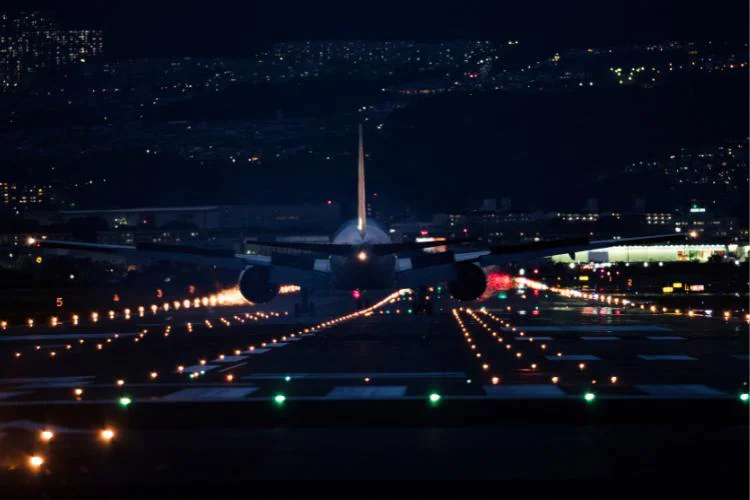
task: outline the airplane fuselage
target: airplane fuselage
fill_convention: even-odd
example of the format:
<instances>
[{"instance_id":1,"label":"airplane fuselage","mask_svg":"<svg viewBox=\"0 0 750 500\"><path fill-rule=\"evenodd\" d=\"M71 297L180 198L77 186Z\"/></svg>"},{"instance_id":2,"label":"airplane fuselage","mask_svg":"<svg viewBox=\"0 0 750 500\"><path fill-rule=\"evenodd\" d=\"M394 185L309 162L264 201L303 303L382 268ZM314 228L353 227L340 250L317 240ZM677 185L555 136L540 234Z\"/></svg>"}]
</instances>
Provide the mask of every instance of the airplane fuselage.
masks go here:
<instances>
[{"instance_id":1,"label":"airplane fuselage","mask_svg":"<svg viewBox=\"0 0 750 500\"><path fill-rule=\"evenodd\" d=\"M396 255L377 256L372 253L372 245L391 243L391 239L385 231L372 221L368 220L363 232L359 230L356 219L348 222L341 227L334 236L332 243L352 245L354 250L350 256L332 256L330 260L333 286L340 289L350 290L359 289L387 289L392 287L394 283L396 263Z\"/></svg>"}]
</instances>

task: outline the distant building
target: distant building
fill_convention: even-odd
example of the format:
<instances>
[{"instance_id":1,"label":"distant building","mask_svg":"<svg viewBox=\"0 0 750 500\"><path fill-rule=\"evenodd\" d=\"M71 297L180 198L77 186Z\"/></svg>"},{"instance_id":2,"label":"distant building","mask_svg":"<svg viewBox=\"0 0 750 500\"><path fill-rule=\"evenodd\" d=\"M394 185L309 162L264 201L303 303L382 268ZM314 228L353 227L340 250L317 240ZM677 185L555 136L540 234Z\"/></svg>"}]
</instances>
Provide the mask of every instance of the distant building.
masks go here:
<instances>
[{"instance_id":1,"label":"distant building","mask_svg":"<svg viewBox=\"0 0 750 500\"><path fill-rule=\"evenodd\" d=\"M589 198L586 202L584 209L585 212L598 212L599 210L599 204L598 199L594 198Z\"/></svg>"},{"instance_id":2,"label":"distant building","mask_svg":"<svg viewBox=\"0 0 750 500\"><path fill-rule=\"evenodd\" d=\"M646 204L645 200L642 198L637 198L634 200L633 207L633 211L636 213L641 213L645 212Z\"/></svg>"},{"instance_id":3,"label":"distant building","mask_svg":"<svg viewBox=\"0 0 750 500\"><path fill-rule=\"evenodd\" d=\"M243 205L180 207L149 207L97 210L65 210L55 214L29 214L29 218L34 218L42 222L68 222L75 219L90 218L103 218L111 229L124 229L128 228L148 230L163 229L176 229L223 230L233 229L282 231L287 229L314 228L328 228L340 223L340 210L337 204L313 205Z\"/></svg>"},{"instance_id":4,"label":"distant building","mask_svg":"<svg viewBox=\"0 0 750 500\"><path fill-rule=\"evenodd\" d=\"M496 199L484 199L482 205L482 210L485 211L493 211L497 209L497 204Z\"/></svg>"},{"instance_id":5,"label":"distant building","mask_svg":"<svg viewBox=\"0 0 750 500\"><path fill-rule=\"evenodd\" d=\"M37 12L23 12L14 16L5 13L0 14L0 91L8 90L19 85L35 73L45 70L53 69L68 64L82 64L102 54L103 48L103 31L86 29L68 30L60 29L51 15Z\"/></svg>"},{"instance_id":6,"label":"distant building","mask_svg":"<svg viewBox=\"0 0 750 500\"><path fill-rule=\"evenodd\" d=\"M512 209L512 199L508 197L505 197L501 199L501 210L507 212L511 211Z\"/></svg>"}]
</instances>

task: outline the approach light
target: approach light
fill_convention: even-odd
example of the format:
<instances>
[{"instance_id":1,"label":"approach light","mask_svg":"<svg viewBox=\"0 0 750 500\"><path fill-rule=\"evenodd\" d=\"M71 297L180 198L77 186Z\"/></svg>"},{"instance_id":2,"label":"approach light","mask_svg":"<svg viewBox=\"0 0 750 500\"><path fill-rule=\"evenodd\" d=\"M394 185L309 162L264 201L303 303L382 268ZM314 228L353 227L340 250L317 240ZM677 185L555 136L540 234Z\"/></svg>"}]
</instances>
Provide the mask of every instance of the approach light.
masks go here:
<instances>
[{"instance_id":1,"label":"approach light","mask_svg":"<svg viewBox=\"0 0 750 500\"><path fill-rule=\"evenodd\" d=\"M596 396L595 394L591 392L588 392L584 394L584 399L587 403L591 403L595 400Z\"/></svg>"},{"instance_id":2,"label":"approach light","mask_svg":"<svg viewBox=\"0 0 750 500\"><path fill-rule=\"evenodd\" d=\"M132 401L131 397L125 396L124 396L119 398L118 402L121 407L126 407L130 405Z\"/></svg>"},{"instance_id":3,"label":"approach light","mask_svg":"<svg viewBox=\"0 0 750 500\"><path fill-rule=\"evenodd\" d=\"M278 395L274 396L274 402L278 405L282 405L286 401L286 397L282 394L276 394Z\"/></svg>"},{"instance_id":4,"label":"approach light","mask_svg":"<svg viewBox=\"0 0 750 500\"><path fill-rule=\"evenodd\" d=\"M53 432L49 430L45 430L40 433L40 439L45 442L47 442L51 441L54 437L55 436L54 432Z\"/></svg>"},{"instance_id":5,"label":"approach light","mask_svg":"<svg viewBox=\"0 0 750 500\"><path fill-rule=\"evenodd\" d=\"M108 443L109 442L114 438L115 434L113 430L111 429L104 429L100 431L99 436L101 440Z\"/></svg>"},{"instance_id":6,"label":"approach light","mask_svg":"<svg viewBox=\"0 0 750 500\"><path fill-rule=\"evenodd\" d=\"M29 458L28 462L30 467L34 469L37 469L43 465L45 461L44 460L41 456L36 455L29 457Z\"/></svg>"},{"instance_id":7,"label":"approach light","mask_svg":"<svg viewBox=\"0 0 750 500\"><path fill-rule=\"evenodd\" d=\"M368 254L364 250L360 250L357 254L357 259L361 262L365 262L368 258Z\"/></svg>"},{"instance_id":8,"label":"approach light","mask_svg":"<svg viewBox=\"0 0 750 500\"><path fill-rule=\"evenodd\" d=\"M291 381L291 377L290 376L286 376L285 375L284 380L287 382Z\"/></svg>"},{"instance_id":9,"label":"approach light","mask_svg":"<svg viewBox=\"0 0 750 500\"><path fill-rule=\"evenodd\" d=\"M740 396L740 400L745 403L747 403L750 398L750 396L747 394L749 393L742 393Z\"/></svg>"},{"instance_id":10,"label":"approach light","mask_svg":"<svg viewBox=\"0 0 750 500\"><path fill-rule=\"evenodd\" d=\"M429 401L433 404L437 404L441 399L441 395L437 393L431 393L429 396Z\"/></svg>"}]
</instances>

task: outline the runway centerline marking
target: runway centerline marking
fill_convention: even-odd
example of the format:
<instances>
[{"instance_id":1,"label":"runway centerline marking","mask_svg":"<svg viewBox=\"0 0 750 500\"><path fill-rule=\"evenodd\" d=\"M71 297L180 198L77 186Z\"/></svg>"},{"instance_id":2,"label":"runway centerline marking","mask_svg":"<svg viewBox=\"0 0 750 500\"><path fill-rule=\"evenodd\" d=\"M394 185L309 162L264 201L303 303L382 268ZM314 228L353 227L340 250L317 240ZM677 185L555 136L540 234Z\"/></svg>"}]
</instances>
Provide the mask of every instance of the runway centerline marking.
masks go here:
<instances>
[{"instance_id":1,"label":"runway centerline marking","mask_svg":"<svg viewBox=\"0 0 750 500\"><path fill-rule=\"evenodd\" d=\"M647 355L637 355L638 359L639 358L650 361L695 361L698 359L693 357L685 355L679 354L669 354Z\"/></svg>"},{"instance_id":2,"label":"runway centerline marking","mask_svg":"<svg viewBox=\"0 0 750 500\"><path fill-rule=\"evenodd\" d=\"M223 373L239 367L243 366L247 364L247 362L242 362L237 364L218 370L219 373Z\"/></svg>"},{"instance_id":3,"label":"runway centerline marking","mask_svg":"<svg viewBox=\"0 0 750 500\"><path fill-rule=\"evenodd\" d=\"M560 356L554 355L549 355L545 358L552 361L597 361L601 359L595 355L579 354L569 354Z\"/></svg>"},{"instance_id":4,"label":"runway centerline marking","mask_svg":"<svg viewBox=\"0 0 750 500\"><path fill-rule=\"evenodd\" d=\"M270 380L283 379L287 377L294 379L322 380L331 379L357 379L361 380L368 377L374 380L381 379L413 379L436 378L466 378L465 372L385 372L381 373L375 372L361 372L359 373L259 373L241 377L242 380Z\"/></svg>"},{"instance_id":5,"label":"runway centerline marking","mask_svg":"<svg viewBox=\"0 0 750 500\"><path fill-rule=\"evenodd\" d=\"M327 399L377 399L400 398L404 396L406 392L406 386L337 386L332 389L326 396Z\"/></svg>"},{"instance_id":6,"label":"runway centerline marking","mask_svg":"<svg viewBox=\"0 0 750 500\"><path fill-rule=\"evenodd\" d=\"M557 386L549 384L517 384L515 385L485 385L484 389L488 397L495 399L539 399L564 398L568 396L562 389Z\"/></svg>"},{"instance_id":7,"label":"runway centerline marking","mask_svg":"<svg viewBox=\"0 0 750 500\"><path fill-rule=\"evenodd\" d=\"M235 388L187 388L164 396L160 399L170 401L195 400L233 399L238 398L242 398L256 391L257 387L237 387Z\"/></svg>"}]
</instances>

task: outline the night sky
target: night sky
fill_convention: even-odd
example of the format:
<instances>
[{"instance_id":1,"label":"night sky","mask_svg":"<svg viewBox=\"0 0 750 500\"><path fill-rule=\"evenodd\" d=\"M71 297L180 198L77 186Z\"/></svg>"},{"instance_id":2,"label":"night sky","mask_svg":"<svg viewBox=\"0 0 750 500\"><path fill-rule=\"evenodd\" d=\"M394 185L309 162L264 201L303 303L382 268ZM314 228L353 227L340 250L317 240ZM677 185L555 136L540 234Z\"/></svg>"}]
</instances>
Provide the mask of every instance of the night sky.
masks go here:
<instances>
[{"instance_id":1,"label":"night sky","mask_svg":"<svg viewBox=\"0 0 750 500\"><path fill-rule=\"evenodd\" d=\"M28 10L39 9L54 11L63 24L69 27L104 28L107 56L111 58L166 55L221 56L244 56L278 40L325 39L400 39L431 40L472 39L515 39L547 49L664 41L670 39L747 41L748 4L739 0L703 2L629 0L625 1L547 2L455 1L412 2L354 1L346 2L243 2L193 1L171 2L113 1L77 4L46 1L6 1L7 8Z\"/></svg>"}]
</instances>

